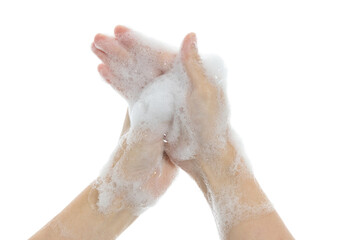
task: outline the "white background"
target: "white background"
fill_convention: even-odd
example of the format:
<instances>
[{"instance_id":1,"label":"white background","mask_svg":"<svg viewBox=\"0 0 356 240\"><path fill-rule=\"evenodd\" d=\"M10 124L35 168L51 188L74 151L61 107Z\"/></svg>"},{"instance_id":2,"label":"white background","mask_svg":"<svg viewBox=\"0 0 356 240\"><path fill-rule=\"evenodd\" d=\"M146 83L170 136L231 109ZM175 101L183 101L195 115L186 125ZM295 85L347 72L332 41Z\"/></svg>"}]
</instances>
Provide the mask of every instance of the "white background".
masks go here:
<instances>
[{"instance_id":1,"label":"white background","mask_svg":"<svg viewBox=\"0 0 356 240\"><path fill-rule=\"evenodd\" d=\"M356 239L355 222L356 100L356 6L354 0L242 1L153 1L119 1L23 1L1 1L0 6L0 218L0 239L27 239L59 212L98 175L117 143L126 108L124 100L100 79L96 69L99 61L90 50L90 45L97 32L112 34L116 24L123 24L177 47L187 32L197 32L199 51L217 53L225 60L229 71L228 88L232 112L232 124L242 138L248 155L254 167L256 176L293 235L298 239ZM156 206L142 215L119 239L218 239L213 218L203 196L190 178L183 171Z\"/></svg>"}]
</instances>

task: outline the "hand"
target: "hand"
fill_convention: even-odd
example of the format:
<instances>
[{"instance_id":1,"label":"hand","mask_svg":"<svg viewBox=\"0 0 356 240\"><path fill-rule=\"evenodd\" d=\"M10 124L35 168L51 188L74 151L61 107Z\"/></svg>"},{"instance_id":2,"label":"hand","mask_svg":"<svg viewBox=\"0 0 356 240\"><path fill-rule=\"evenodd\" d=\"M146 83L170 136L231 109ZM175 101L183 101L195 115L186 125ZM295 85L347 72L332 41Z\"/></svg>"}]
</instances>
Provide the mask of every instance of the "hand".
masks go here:
<instances>
[{"instance_id":1,"label":"hand","mask_svg":"<svg viewBox=\"0 0 356 240\"><path fill-rule=\"evenodd\" d=\"M179 126L181 135L178 142L174 142L173 144L169 141L166 147L166 151L172 161L190 174L197 182L202 189L207 192L205 184L210 178L216 178L215 173L218 174L228 171L234 164L235 157L239 154L231 142L231 131L229 121L229 113L228 106L223 83L225 77L220 74L215 74L215 79L205 68L197 49L196 37L194 33L190 33L184 38L180 51L179 56L188 78L190 84L190 88L185 95L186 99L183 114L186 115L182 118L187 120L188 124L182 124ZM193 155L189 160L181 158L181 152L193 147L190 147L195 145ZM220 160L223 158L229 159L226 163ZM231 155L228 157L224 156Z\"/></svg>"},{"instance_id":2,"label":"hand","mask_svg":"<svg viewBox=\"0 0 356 240\"><path fill-rule=\"evenodd\" d=\"M135 103L147 85L156 80L158 76L163 75L169 71L176 56L180 57L192 87L186 94L185 116L189 121L189 125L183 125L179 126L181 133L178 142L173 143L168 132L169 143L165 147L166 151L174 162L193 176L201 187L206 188L200 183L205 182L203 168L206 172L213 164L206 164L208 159L220 158L230 145L227 144L229 136L228 114L225 96L222 86L213 81L209 80L196 49L196 40L194 34L190 34L185 38L179 56L167 50L153 47L132 31L124 27L118 26L115 30L116 39L99 34L95 38L92 49L104 63L99 66L99 73L117 90L127 98L131 106ZM194 159L190 161L181 161L181 153L193 145L197 146L194 150ZM150 161L144 161L155 169L158 161L152 156ZM157 150L162 146L162 134L157 139ZM131 135L137 136L133 127L127 137ZM149 128L145 134L146 138L152 134ZM193 132L193 138L187 133ZM126 141L122 141L123 146L126 146Z\"/></svg>"},{"instance_id":3,"label":"hand","mask_svg":"<svg viewBox=\"0 0 356 240\"><path fill-rule=\"evenodd\" d=\"M226 96L223 87L220 82L224 79L213 76L217 73L212 73L204 67L196 48L196 39L194 34L188 34L184 40L178 57L187 76L180 79L188 82L188 89L183 88L185 94L177 95L185 99L176 99L181 105L176 106L176 114L172 123L172 128L168 129L167 136L168 144L164 147L171 160L190 174L196 181L204 193L214 213L222 238L234 231L233 227L247 220L260 215L273 212L273 208L255 180L247 164L241 149L234 139L229 124ZM131 89L128 99L131 107L133 105L145 88L149 88L148 84L157 80L160 75L165 76L174 77L177 65L172 63L172 69L165 69L156 54L150 55L146 49L153 49L148 47L134 50L134 56L139 56L135 61L124 62L123 68L127 67L126 72L134 71L138 80L137 89ZM142 62L137 59L147 59L147 56L157 56L143 63L157 62L146 66L138 64ZM109 64L110 68L114 68L121 63L115 62ZM150 135L150 128L143 132L143 136ZM175 54L170 54L171 60ZM151 162L150 166L157 166ZM148 114L140 116L144 118ZM120 87L119 91L124 91ZM111 178L108 182L113 182Z\"/></svg>"},{"instance_id":4,"label":"hand","mask_svg":"<svg viewBox=\"0 0 356 240\"><path fill-rule=\"evenodd\" d=\"M117 26L115 29L115 38L101 34L97 34L92 45L92 51L104 62L98 66L98 70L102 77L131 103L137 100L142 91L142 89L150 83L157 77L170 69L176 55L171 50L162 48L156 48L152 42L153 41L146 41L134 31L122 26Z\"/></svg>"},{"instance_id":5,"label":"hand","mask_svg":"<svg viewBox=\"0 0 356 240\"><path fill-rule=\"evenodd\" d=\"M224 92L221 87L204 68L197 52L195 34L189 34L184 41L179 56L188 78L190 87L182 99L177 99L180 103L184 102L185 106L178 106L183 112L187 125L178 120L180 136L175 141L163 143L163 136L153 136L149 128L139 129L131 124L130 118L127 114L120 140L120 144L95 185L90 185L59 214L30 239L114 239L132 223L142 211L153 203L167 189L175 175L176 167L170 162L165 153L166 150L175 162L189 173L199 184L212 208L222 239L293 239L277 214L270 205L248 168L238 146L231 136ZM170 70L176 54L147 46L138 41L126 28L120 26L115 29L116 39L97 34L92 49L103 62L99 67L99 72L112 86L123 94L130 104L134 104L146 86ZM192 144L195 146L190 159L182 158L179 151ZM141 68L142 58L146 67Z\"/></svg>"},{"instance_id":6,"label":"hand","mask_svg":"<svg viewBox=\"0 0 356 240\"><path fill-rule=\"evenodd\" d=\"M153 203L159 196L163 194L174 178L177 169L167 158L163 151L163 141L162 137L156 141L151 141L150 132L144 132L140 138L130 137L135 131L131 124L130 118L127 114L120 140L120 144L101 175L95 183L90 185L69 204L66 208L29 239L35 240L60 239L113 240L131 224L141 212ZM134 39L119 36L130 30L120 26L115 29L116 39L97 34L91 50L104 62L98 68L102 76L116 89L129 99L133 100L138 91L133 88L128 84L122 84L121 80L131 74L139 76L148 76L135 65L126 65L137 60L135 53L131 49L135 48ZM155 63L162 61L161 65L150 65L149 69L153 77L161 73L169 63L170 54L165 52L161 53L152 51ZM120 75L122 69L128 75ZM140 45L143 51L145 49L144 45ZM139 85L144 87L148 82ZM134 44L130 49L130 44Z\"/></svg>"},{"instance_id":7,"label":"hand","mask_svg":"<svg viewBox=\"0 0 356 240\"><path fill-rule=\"evenodd\" d=\"M131 126L129 114L127 114L119 146L112 158L104 170L96 185L98 192L98 201L97 205L101 211L106 212L116 211L124 207L128 207L134 209L138 212L153 204L158 197L164 193L172 181L176 173L176 166L170 162L164 151L163 135L159 138L151 136L151 131L140 132L140 137L138 137L137 130ZM134 33L122 26L115 27L116 38L110 37L100 34L96 35L92 48L93 52L104 62L97 67L100 73L108 83L121 93L129 102L133 102L140 95L140 91L155 78L166 71L172 62L174 55L167 51L158 51L139 41L134 37ZM140 61L148 61L147 67L143 70L140 66Z\"/></svg>"},{"instance_id":8,"label":"hand","mask_svg":"<svg viewBox=\"0 0 356 240\"><path fill-rule=\"evenodd\" d=\"M191 88L186 95L185 118L189 124L181 124L181 142L173 145L168 144L167 153L172 161L191 175L202 190L212 209L222 239L233 239L245 236L247 231L255 232L256 226L250 227L246 230L243 226L251 219L268 214L273 213L267 217L271 222L280 224L283 234L288 234L272 206L255 179L244 155L243 150L230 127L227 102L224 87L221 83L223 79L213 77L202 61L197 51L195 34L191 33L184 38L180 52L181 61L189 80ZM187 160L179 159L179 150L183 145L188 146L196 144L194 158ZM261 218L263 223L268 220ZM189 136L183 135L187 132Z\"/></svg>"}]
</instances>

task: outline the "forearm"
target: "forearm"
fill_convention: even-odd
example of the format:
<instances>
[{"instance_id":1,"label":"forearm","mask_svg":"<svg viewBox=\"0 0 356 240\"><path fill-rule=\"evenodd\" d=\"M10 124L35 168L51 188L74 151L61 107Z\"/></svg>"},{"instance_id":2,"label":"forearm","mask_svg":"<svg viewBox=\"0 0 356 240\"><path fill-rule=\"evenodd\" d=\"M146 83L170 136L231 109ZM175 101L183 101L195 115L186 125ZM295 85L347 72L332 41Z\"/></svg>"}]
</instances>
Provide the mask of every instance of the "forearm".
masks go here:
<instances>
[{"instance_id":1,"label":"forearm","mask_svg":"<svg viewBox=\"0 0 356 240\"><path fill-rule=\"evenodd\" d=\"M49 240L53 239L66 240L78 239L93 240L110 240L114 239L123 231L147 208L153 204L156 200L166 189L174 178L176 169L175 166L166 159L162 157L163 151L163 142L159 141L148 144L141 140L133 143L129 146L126 141L126 137L123 136L118 148L115 152L102 173L95 182L89 186L60 213L36 234L30 240Z\"/></svg>"},{"instance_id":2,"label":"forearm","mask_svg":"<svg viewBox=\"0 0 356 240\"><path fill-rule=\"evenodd\" d=\"M217 164L210 164L208 156L198 162L205 162L201 168L200 177L195 177L202 179L199 184L211 207L222 238L227 240L238 239L268 240L271 239L294 239L291 235L257 182L247 164L234 145L229 143L221 153L211 161Z\"/></svg>"},{"instance_id":3,"label":"forearm","mask_svg":"<svg viewBox=\"0 0 356 240\"><path fill-rule=\"evenodd\" d=\"M29 239L32 240L49 240L53 239L60 240L72 240L76 239L97 240L110 240L114 239L122 232L137 218L130 209L122 209L117 212L109 214L104 214L98 211L98 208L96 207L97 197L96 189L90 185L79 195L60 213L45 226Z\"/></svg>"},{"instance_id":4,"label":"forearm","mask_svg":"<svg viewBox=\"0 0 356 240\"><path fill-rule=\"evenodd\" d=\"M137 218L137 214L131 209L127 207L120 208L118 211L114 211L111 213L102 213L97 205L98 201L98 191L94 182L85 189L60 213L33 236L29 239L34 240L49 240L53 239L60 240L84 239L87 240L109 240L114 239L122 232ZM130 121L127 113L122 131L121 136L127 132L130 126ZM115 152L114 156L119 157L123 151L122 147L119 147ZM121 203L115 202L120 205L125 205ZM117 201L122 201L122 197L121 199L117 199Z\"/></svg>"},{"instance_id":5,"label":"forearm","mask_svg":"<svg viewBox=\"0 0 356 240\"><path fill-rule=\"evenodd\" d=\"M246 240L270 240L281 239L285 240L294 239L286 227L276 211L269 202L265 194L260 187L255 178L249 178L241 181L239 188L240 190L240 203L244 209L241 209L240 219L236 219L235 221L226 232L226 239L229 240L237 239Z\"/></svg>"}]
</instances>

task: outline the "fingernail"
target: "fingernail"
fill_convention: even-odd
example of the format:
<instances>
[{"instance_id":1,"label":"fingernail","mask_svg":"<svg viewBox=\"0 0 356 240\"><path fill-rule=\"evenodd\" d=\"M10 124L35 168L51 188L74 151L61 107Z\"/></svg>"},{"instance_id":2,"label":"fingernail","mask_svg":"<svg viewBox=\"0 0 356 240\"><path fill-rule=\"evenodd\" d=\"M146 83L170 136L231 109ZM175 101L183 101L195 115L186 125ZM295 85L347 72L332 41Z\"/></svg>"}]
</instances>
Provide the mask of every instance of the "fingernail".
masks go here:
<instances>
[{"instance_id":1,"label":"fingernail","mask_svg":"<svg viewBox=\"0 0 356 240\"><path fill-rule=\"evenodd\" d=\"M192 34L191 41L191 47L195 49L197 49L197 41L196 34Z\"/></svg>"}]
</instances>

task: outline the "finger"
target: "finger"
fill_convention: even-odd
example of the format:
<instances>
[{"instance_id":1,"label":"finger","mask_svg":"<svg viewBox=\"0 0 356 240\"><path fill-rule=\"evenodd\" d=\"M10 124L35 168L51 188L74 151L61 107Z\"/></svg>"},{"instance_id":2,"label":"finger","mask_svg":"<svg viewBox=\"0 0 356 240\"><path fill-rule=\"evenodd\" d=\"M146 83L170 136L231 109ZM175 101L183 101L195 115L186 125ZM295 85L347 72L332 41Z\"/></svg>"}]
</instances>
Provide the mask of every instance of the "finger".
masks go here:
<instances>
[{"instance_id":1,"label":"finger","mask_svg":"<svg viewBox=\"0 0 356 240\"><path fill-rule=\"evenodd\" d=\"M126 48L128 50L133 48L134 47L142 47L142 46L135 35L136 33L130 29L126 27L119 25L120 26L116 26L114 31L115 33L115 35L120 44Z\"/></svg>"},{"instance_id":2,"label":"finger","mask_svg":"<svg viewBox=\"0 0 356 240\"><path fill-rule=\"evenodd\" d=\"M108 66L104 64L100 64L98 67L98 71L102 78L109 84L120 94L126 99L128 98L126 93L122 87L120 80L120 77L119 77L111 72Z\"/></svg>"},{"instance_id":3,"label":"finger","mask_svg":"<svg viewBox=\"0 0 356 240\"><path fill-rule=\"evenodd\" d=\"M119 45L115 38L111 37L101 34L97 34L94 39L94 43L95 47L107 54L108 54L115 57L126 56L126 50Z\"/></svg>"},{"instance_id":4,"label":"finger","mask_svg":"<svg viewBox=\"0 0 356 240\"><path fill-rule=\"evenodd\" d=\"M119 37L123 34L129 31L130 31L130 29L124 26L120 25L119 25L115 27L114 32L116 37Z\"/></svg>"},{"instance_id":5,"label":"finger","mask_svg":"<svg viewBox=\"0 0 356 240\"><path fill-rule=\"evenodd\" d=\"M91 50L95 53L97 57L105 63L109 62L108 61L108 57L107 54L97 48L96 48L94 43L92 43L91 48Z\"/></svg>"},{"instance_id":6,"label":"finger","mask_svg":"<svg viewBox=\"0 0 356 240\"><path fill-rule=\"evenodd\" d=\"M99 66L98 64L98 71L100 74L105 80L107 82L110 84L114 81L113 80L115 77L110 70L109 67L104 64L100 64Z\"/></svg>"},{"instance_id":7,"label":"finger","mask_svg":"<svg viewBox=\"0 0 356 240\"><path fill-rule=\"evenodd\" d=\"M125 48L128 52L132 52L137 54L139 52L145 52L157 57L157 60L162 69L161 70L165 72L170 68L176 56L176 54L170 49L163 46L158 49L156 48L161 44L152 44L152 39L147 39L143 36L137 32L133 31L133 30L121 25L115 26L115 35L119 44Z\"/></svg>"},{"instance_id":8,"label":"finger","mask_svg":"<svg viewBox=\"0 0 356 240\"><path fill-rule=\"evenodd\" d=\"M206 81L205 72L201 62L201 59L198 53L197 46L196 36L194 33L190 33L184 38L181 49L181 58L183 65L190 80L193 86L198 88L204 85L205 81Z\"/></svg>"},{"instance_id":9,"label":"finger","mask_svg":"<svg viewBox=\"0 0 356 240\"><path fill-rule=\"evenodd\" d=\"M157 54L157 52L149 46L149 42L145 42L145 37L141 35L141 34L130 29L126 27L120 25L115 28L115 35L119 43L129 51L136 50L150 52Z\"/></svg>"}]
</instances>

